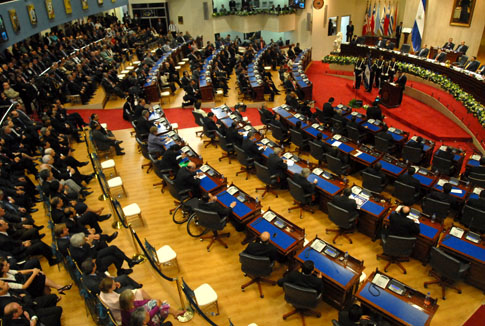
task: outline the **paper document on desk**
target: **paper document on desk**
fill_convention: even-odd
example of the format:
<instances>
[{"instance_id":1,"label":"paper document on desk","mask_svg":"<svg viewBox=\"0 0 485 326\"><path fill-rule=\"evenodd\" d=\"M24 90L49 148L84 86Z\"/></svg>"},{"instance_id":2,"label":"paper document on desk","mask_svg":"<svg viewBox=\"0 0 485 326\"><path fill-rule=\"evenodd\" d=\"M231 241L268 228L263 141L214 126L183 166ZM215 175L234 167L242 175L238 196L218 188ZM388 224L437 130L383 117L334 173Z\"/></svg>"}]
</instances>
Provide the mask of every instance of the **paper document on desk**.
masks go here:
<instances>
[{"instance_id":1,"label":"paper document on desk","mask_svg":"<svg viewBox=\"0 0 485 326\"><path fill-rule=\"evenodd\" d=\"M387 129L391 132L395 132L396 129L393 127L391 127Z\"/></svg>"},{"instance_id":2,"label":"paper document on desk","mask_svg":"<svg viewBox=\"0 0 485 326\"><path fill-rule=\"evenodd\" d=\"M200 169L201 171L205 173L206 172L211 168L207 165L205 164L201 166Z\"/></svg>"},{"instance_id":3,"label":"paper document on desk","mask_svg":"<svg viewBox=\"0 0 485 326\"><path fill-rule=\"evenodd\" d=\"M265 145L267 145L269 143L269 139L265 138L261 140L261 143Z\"/></svg>"},{"instance_id":4,"label":"paper document on desk","mask_svg":"<svg viewBox=\"0 0 485 326\"><path fill-rule=\"evenodd\" d=\"M337 134L333 136L333 139L337 140L341 139L342 136L339 134Z\"/></svg>"},{"instance_id":5,"label":"paper document on desk","mask_svg":"<svg viewBox=\"0 0 485 326\"><path fill-rule=\"evenodd\" d=\"M264 213L263 218L269 222L271 222L276 216L276 214L275 213L271 211L266 211L268 212Z\"/></svg>"},{"instance_id":6,"label":"paper document on desk","mask_svg":"<svg viewBox=\"0 0 485 326\"><path fill-rule=\"evenodd\" d=\"M293 154L289 152L286 153L282 156L287 159L291 159L293 156Z\"/></svg>"},{"instance_id":7,"label":"paper document on desk","mask_svg":"<svg viewBox=\"0 0 485 326\"><path fill-rule=\"evenodd\" d=\"M249 131L253 128L249 125L246 125L244 128L244 130Z\"/></svg>"},{"instance_id":8,"label":"paper document on desk","mask_svg":"<svg viewBox=\"0 0 485 326\"><path fill-rule=\"evenodd\" d=\"M311 245L311 249L312 247L315 251L320 252L325 248L326 244L325 242L319 239L315 239Z\"/></svg>"},{"instance_id":9,"label":"paper document on desk","mask_svg":"<svg viewBox=\"0 0 485 326\"><path fill-rule=\"evenodd\" d=\"M447 184L447 180L443 179L439 179L437 183L439 186L443 186L446 182Z\"/></svg>"},{"instance_id":10,"label":"paper document on desk","mask_svg":"<svg viewBox=\"0 0 485 326\"><path fill-rule=\"evenodd\" d=\"M311 125L313 126L312 127L316 129L319 127L319 124L315 123Z\"/></svg>"},{"instance_id":11,"label":"paper document on desk","mask_svg":"<svg viewBox=\"0 0 485 326\"><path fill-rule=\"evenodd\" d=\"M472 155L470 159L473 160L478 161L482 158L480 157L482 156L476 154Z\"/></svg>"},{"instance_id":12,"label":"paper document on desk","mask_svg":"<svg viewBox=\"0 0 485 326\"><path fill-rule=\"evenodd\" d=\"M295 162L294 161L289 159L290 160L286 160L288 161L286 162L289 167L293 166Z\"/></svg>"},{"instance_id":13,"label":"paper document on desk","mask_svg":"<svg viewBox=\"0 0 485 326\"><path fill-rule=\"evenodd\" d=\"M480 187L475 187L473 191L474 194L479 195L480 195L481 191L482 191L485 189Z\"/></svg>"},{"instance_id":14,"label":"paper document on desk","mask_svg":"<svg viewBox=\"0 0 485 326\"><path fill-rule=\"evenodd\" d=\"M462 238L463 234L464 234L464 230L460 228L456 227L452 227L450 231L450 235L454 236L458 238Z\"/></svg>"},{"instance_id":15,"label":"paper document on desk","mask_svg":"<svg viewBox=\"0 0 485 326\"><path fill-rule=\"evenodd\" d=\"M334 141L336 142L333 142L332 146L334 147L338 147L343 143L339 141Z\"/></svg>"},{"instance_id":16,"label":"paper document on desk","mask_svg":"<svg viewBox=\"0 0 485 326\"><path fill-rule=\"evenodd\" d=\"M355 154L353 155L356 157L360 156L363 152L359 151L361 150L356 150Z\"/></svg>"},{"instance_id":17,"label":"paper document on desk","mask_svg":"<svg viewBox=\"0 0 485 326\"><path fill-rule=\"evenodd\" d=\"M230 195L233 195L239 191L237 187L233 186L232 186L228 188L227 191Z\"/></svg>"},{"instance_id":18,"label":"paper document on desk","mask_svg":"<svg viewBox=\"0 0 485 326\"><path fill-rule=\"evenodd\" d=\"M352 193L356 195L358 195L362 190L363 189L358 186L353 186L351 189Z\"/></svg>"},{"instance_id":19,"label":"paper document on desk","mask_svg":"<svg viewBox=\"0 0 485 326\"><path fill-rule=\"evenodd\" d=\"M314 174L318 176L323 173L323 170L319 168L315 168L312 172Z\"/></svg>"},{"instance_id":20,"label":"paper document on desk","mask_svg":"<svg viewBox=\"0 0 485 326\"><path fill-rule=\"evenodd\" d=\"M463 190L454 188L451 190L451 193L458 194L462 194L463 192Z\"/></svg>"},{"instance_id":21,"label":"paper document on desk","mask_svg":"<svg viewBox=\"0 0 485 326\"><path fill-rule=\"evenodd\" d=\"M442 146L441 145L439 149L442 151L446 151L447 150L447 146L443 145Z\"/></svg>"}]
</instances>

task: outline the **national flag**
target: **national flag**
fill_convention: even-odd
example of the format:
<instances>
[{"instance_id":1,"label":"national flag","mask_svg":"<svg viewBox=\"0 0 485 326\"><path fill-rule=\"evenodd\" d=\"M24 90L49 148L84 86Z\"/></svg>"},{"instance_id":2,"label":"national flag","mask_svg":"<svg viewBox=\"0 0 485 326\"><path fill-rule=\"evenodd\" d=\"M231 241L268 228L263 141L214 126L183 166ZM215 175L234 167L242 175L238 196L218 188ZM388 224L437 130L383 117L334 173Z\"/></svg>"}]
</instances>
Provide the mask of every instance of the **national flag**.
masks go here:
<instances>
[{"instance_id":1,"label":"national flag","mask_svg":"<svg viewBox=\"0 0 485 326\"><path fill-rule=\"evenodd\" d=\"M370 31L373 35L374 32L375 22L375 16L376 8L374 3L374 6L371 18L370 27Z\"/></svg>"},{"instance_id":2,"label":"national flag","mask_svg":"<svg viewBox=\"0 0 485 326\"><path fill-rule=\"evenodd\" d=\"M371 85L370 84L371 65L371 59L367 57L364 69L363 78L363 82L365 89L369 89Z\"/></svg>"},{"instance_id":3,"label":"national flag","mask_svg":"<svg viewBox=\"0 0 485 326\"><path fill-rule=\"evenodd\" d=\"M393 23L392 30L395 31L396 31L397 21L397 15L398 5L396 2L395 7L395 9L393 19L392 17Z\"/></svg>"},{"instance_id":4,"label":"national flag","mask_svg":"<svg viewBox=\"0 0 485 326\"><path fill-rule=\"evenodd\" d=\"M384 27L384 31L385 35L387 35L391 36L392 34L392 14L390 4L389 2L387 14L385 20Z\"/></svg>"},{"instance_id":5,"label":"national flag","mask_svg":"<svg viewBox=\"0 0 485 326\"><path fill-rule=\"evenodd\" d=\"M382 23L380 27L380 31L381 35L387 35L387 32L388 20L386 25L386 20L387 18L388 19L388 15L387 13L385 3L383 6L383 10Z\"/></svg>"},{"instance_id":6,"label":"national flag","mask_svg":"<svg viewBox=\"0 0 485 326\"><path fill-rule=\"evenodd\" d=\"M370 10L369 7L369 3L367 3L367 4L364 17L364 22L362 31L362 35L366 35L367 33L368 26L369 20L370 19L369 14L368 14Z\"/></svg>"},{"instance_id":7,"label":"national flag","mask_svg":"<svg viewBox=\"0 0 485 326\"><path fill-rule=\"evenodd\" d=\"M377 9L376 15L375 26L374 31L375 35L378 35L381 28L380 8L380 4L379 2Z\"/></svg>"},{"instance_id":8,"label":"national flag","mask_svg":"<svg viewBox=\"0 0 485 326\"><path fill-rule=\"evenodd\" d=\"M412 31L412 40L414 51L417 51L421 46L422 37L424 32L425 20L425 16L426 0L419 0L418 8L416 16L414 25Z\"/></svg>"},{"instance_id":9,"label":"national flag","mask_svg":"<svg viewBox=\"0 0 485 326\"><path fill-rule=\"evenodd\" d=\"M367 34L371 32L371 18L372 14L371 9L372 5L370 2L367 13L367 17L366 34Z\"/></svg>"}]
</instances>

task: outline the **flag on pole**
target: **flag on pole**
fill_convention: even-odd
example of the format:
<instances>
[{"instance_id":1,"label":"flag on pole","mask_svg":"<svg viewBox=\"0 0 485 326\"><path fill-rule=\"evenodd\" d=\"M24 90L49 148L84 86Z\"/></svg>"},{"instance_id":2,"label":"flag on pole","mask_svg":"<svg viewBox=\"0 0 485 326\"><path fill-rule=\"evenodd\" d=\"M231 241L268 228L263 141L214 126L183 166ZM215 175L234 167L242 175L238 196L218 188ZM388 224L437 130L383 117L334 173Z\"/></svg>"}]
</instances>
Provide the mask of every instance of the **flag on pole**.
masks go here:
<instances>
[{"instance_id":1,"label":"flag on pole","mask_svg":"<svg viewBox=\"0 0 485 326\"><path fill-rule=\"evenodd\" d=\"M371 18L372 14L371 9L372 5L370 2L369 5L367 13L367 21L366 30L366 34L370 33L371 29Z\"/></svg>"},{"instance_id":2,"label":"flag on pole","mask_svg":"<svg viewBox=\"0 0 485 326\"><path fill-rule=\"evenodd\" d=\"M395 31L396 31L397 21L397 17L398 3L395 4L395 9L393 19L393 23L392 30Z\"/></svg>"},{"instance_id":3,"label":"flag on pole","mask_svg":"<svg viewBox=\"0 0 485 326\"><path fill-rule=\"evenodd\" d=\"M370 30L369 33L370 31L373 35L374 33L375 20L375 16L376 8L374 3L374 6L371 18L370 26Z\"/></svg>"},{"instance_id":4,"label":"flag on pole","mask_svg":"<svg viewBox=\"0 0 485 326\"><path fill-rule=\"evenodd\" d=\"M388 35L389 23L390 22L389 11L386 10L386 7L384 3L384 8L383 23L381 27L382 34L387 36Z\"/></svg>"},{"instance_id":5,"label":"flag on pole","mask_svg":"<svg viewBox=\"0 0 485 326\"><path fill-rule=\"evenodd\" d=\"M391 5L389 2L388 9L388 13L387 18L388 22L387 35L392 36L393 30L393 18L391 9Z\"/></svg>"},{"instance_id":6,"label":"flag on pole","mask_svg":"<svg viewBox=\"0 0 485 326\"><path fill-rule=\"evenodd\" d=\"M421 48L421 43L424 30L425 20L425 14L426 0L419 0L418 8L416 16L414 25L412 31L412 40L414 51L416 51Z\"/></svg>"},{"instance_id":7,"label":"flag on pole","mask_svg":"<svg viewBox=\"0 0 485 326\"><path fill-rule=\"evenodd\" d=\"M381 30L381 26L380 9L380 2L377 7L377 10L375 23L375 27L374 31L375 35L378 35L380 30Z\"/></svg>"},{"instance_id":8,"label":"flag on pole","mask_svg":"<svg viewBox=\"0 0 485 326\"><path fill-rule=\"evenodd\" d=\"M364 18L364 22L362 31L362 35L366 35L367 33L368 25L370 17L369 14L370 9L369 4L369 2L367 2Z\"/></svg>"}]
</instances>

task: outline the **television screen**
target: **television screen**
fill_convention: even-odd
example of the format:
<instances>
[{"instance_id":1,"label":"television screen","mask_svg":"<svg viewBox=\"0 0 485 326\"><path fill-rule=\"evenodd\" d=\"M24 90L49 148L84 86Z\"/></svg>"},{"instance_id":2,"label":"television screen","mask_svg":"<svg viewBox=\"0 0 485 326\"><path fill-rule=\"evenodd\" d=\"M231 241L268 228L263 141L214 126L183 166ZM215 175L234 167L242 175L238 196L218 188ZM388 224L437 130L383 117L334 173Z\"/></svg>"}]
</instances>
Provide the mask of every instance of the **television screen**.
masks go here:
<instances>
[{"instance_id":1,"label":"television screen","mask_svg":"<svg viewBox=\"0 0 485 326\"><path fill-rule=\"evenodd\" d=\"M8 34L7 34L3 18L0 14L0 43L2 43L8 41Z\"/></svg>"},{"instance_id":2,"label":"television screen","mask_svg":"<svg viewBox=\"0 0 485 326\"><path fill-rule=\"evenodd\" d=\"M305 0L293 0L293 7L300 8L300 9L304 9L305 7Z\"/></svg>"}]
</instances>

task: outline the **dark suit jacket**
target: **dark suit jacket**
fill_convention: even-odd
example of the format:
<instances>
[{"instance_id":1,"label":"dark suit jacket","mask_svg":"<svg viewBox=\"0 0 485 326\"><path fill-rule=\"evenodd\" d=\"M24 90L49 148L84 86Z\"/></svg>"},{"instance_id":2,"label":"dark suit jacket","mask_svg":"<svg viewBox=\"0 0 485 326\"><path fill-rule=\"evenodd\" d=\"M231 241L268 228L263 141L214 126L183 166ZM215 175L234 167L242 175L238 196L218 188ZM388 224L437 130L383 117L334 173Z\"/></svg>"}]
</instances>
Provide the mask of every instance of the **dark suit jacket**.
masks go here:
<instances>
[{"instance_id":1,"label":"dark suit jacket","mask_svg":"<svg viewBox=\"0 0 485 326\"><path fill-rule=\"evenodd\" d=\"M148 135L150 132L150 128L155 125L152 123L154 122L149 121L142 116L138 118L136 126L137 131L141 134Z\"/></svg>"},{"instance_id":2,"label":"dark suit jacket","mask_svg":"<svg viewBox=\"0 0 485 326\"><path fill-rule=\"evenodd\" d=\"M93 259L97 257L97 251L94 247L90 247L89 244L86 244L81 247L74 247L70 244L69 248L72 257L79 265L87 259L89 258Z\"/></svg>"},{"instance_id":3,"label":"dark suit jacket","mask_svg":"<svg viewBox=\"0 0 485 326\"><path fill-rule=\"evenodd\" d=\"M480 66L480 62L476 60L474 61L469 61L469 62L465 64L464 68L469 71L475 72L479 67Z\"/></svg>"},{"instance_id":4,"label":"dark suit jacket","mask_svg":"<svg viewBox=\"0 0 485 326\"><path fill-rule=\"evenodd\" d=\"M337 206L348 211L349 212L354 214L358 214L357 205L355 200L343 195L338 195L333 198L331 202Z\"/></svg>"},{"instance_id":5,"label":"dark suit jacket","mask_svg":"<svg viewBox=\"0 0 485 326\"><path fill-rule=\"evenodd\" d=\"M467 50L468 50L468 46L466 45L460 45L462 44L458 45L455 51L465 54L466 54Z\"/></svg>"},{"instance_id":6,"label":"dark suit jacket","mask_svg":"<svg viewBox=\"0 0 485 326\"><path fill-rule=\"evenodd\" d=\"M455 44L451 42L446 42L443 47L443 49L447 49L452 50L454 49Z\"/></svg>"},{"instance_id":7,"label":"dark suit jacket","mask_svg":"<svg viewBox=\"0 0 485 326\"><path fill-rule=\"evenodd\" d=\"M104 133L101 132L101 130L92 130L93 140L98 148L101 150L109 150L110 146L114 145L113 144L113 141L107 137Z\"/></svg>"},{"instance_id":8,"label":"dark suit jacket","mask_svg":"<svg viewBox=\"0 0 485 326\"><path fill-rule=\"evenodd\" d=\"M372 119L383 120L382 115L382 110L377 106L371 106L367 109L366 114L366 115L368 119Z\"/></svg>"},{"instance_id":9,"label":"dark suit jacket","mask_svg":"<svg viewBox=\"0 0 485 326\"><path fill-rule=\"evenodd\" d=\"M276 175L282 178L285 176L287 169L287 165L283 160L282 158L277 155L273 153L268 158L267 162L267 166L269 170L271 175Z\"/></svg>"},{"instance_id":10,"label":"dark suit jacket","mask_svg":"<svg viewBox=\"0 0 485 326\"><path fill-rule=\"evenodd\" d=\"M421 48L417 53L418 56L421 57L427 57L429 53L429 49L427 48Z\"/></svg>"},{"instance_id":11,"label":"dark suit jacket","mask_svg":"<svg viewBox=\"0 0 485 326\"><path fill-rule=\"evenodd\" d=\"M421 185L419 181L415 178L407 173L400 175L398 178L399 181L405 184L412 186L414 186L416 192L419 192L421 188Z\"/></svg>"},{"instance_id":12,"label":"dark suit jacket","mask_svg":"<svg viewBox=\"0 0 485 326\"><path fill-rule=\"evenodd\" d=\"M453 208L454 207L457 205L457 200L452 196L443 192L433 190L428 196L429 198L437 200L442 202L446 202L450 204Z\"/></svg>"},{"instance_id":13,"label":"dark suit jacket","mask_svg":"<svg viewBox=\"0 0 485 326\"><path fill-rule=\"evenodd\" d=\"M219 213L218 214L221 219L230 215L232 211L233 210L229 207L224 207L217 202L212 202L212 203L201 201L197 207L203 210Z\"/></svg>"},{"instance_id":14,"label":"dark suit jacket","mask_svg":"<svg viewBox=\"0 0 485 326\"><path fill-rule=\"evenodd\" d=\"M307 194L312 194L315 190L315 184L314 184L310 182L304 177L301 174L297 173L293 175L293 178L292 178L294 182L302 187L304 193Z\"/></svg>"},{"instance_id":15,"label":"dark suit jacket","mask_svg":"<svg viewBox=\"0 0 485 326\"><path fill-rule=\"evenodd\" d=\"M241 146L242 143L244 138L242 137L244 136L240 135L236 128L235 128L230 127L226 129L226 139L227 143L231 143L234 145Z\"/></svg>"},{"instance_id":16,"label":"dark suit jacket","mask_svg":"<svg viewBox=\"0 0 485 326\"><path fill-rule=\"evenodd\" d=\"M195 173L190 172L187 167L182 167L184 168L180 168L176 175L175 180L175 186L178 191L181 191L187 189L191 189L196 193L198 193L199 189L199 183L200 185L199 179L195 178Z\"/></svg>"},{"instance_id":17,"label":"dark suit jacket","mask_svg":"<svg viewBox=\"0 0 485 326\"><path fill-rule=\"evenodd\" d=\"M390 216L390 223L388 229L388 234L397 236L406 237L410 237L418 235L420 233L420 229L419 225L410 219L397 212L393 212Z\"/></svg>"},{"instance_id":18,"label":"dark suit jacket","mask_svg":"<svg viewBox=\"0 0 485 326\"><path fill-rule=\"evenodd\" d=\"M325 103L324 104L322 110L323 116L325 117L332 118L335 113L333 106L329 103L327 102Z\"/></svg>"},{"instance_id":19,"label":"dark suit jacket","mask_svg":"<svg viewBox=\"0 0 485 326\"><path fill-rule=\"evenodd\" d=\"M83 280L85 286L92 292L98 295L100 291L99 289L99 285L106 276L98 273L93 274L84 275ZM120 293L127 289L136 289L141 287L141 285L132 279L127 275L121 275L113 279L120 283L121 287L114 292Z\"/></svg>"},{"instance_id":20,"label":"dark suit jacket","mask_svg":"<svg viewBox=\"0 0 485 326\"><path fill-rule=\"evenodd\" d=\"M302 273L298 271L291 271L282 278L278 280L278 285L283 287L283 283L289 283L294 284L298 286L314 289L321 293L323 292L324 288L322 279L320 279L313 275L307 275Z\"/></svg>"},{"instance_id":21,"label":"dark suit jacket","mask_svg":"<svg viewBox=\"0 0 485 326\"><path fill-rule=\"evenodd\" d=\"M248 139L244 139L242 143L242 148L249 158L253 158L253 159L257 160L260 158L261 152L259 149L258 145L255 144L255 143Z\"/></svg>"},{"instance_id":22,"label":"dark suit jacket","mask_svg":"<svg viewBox=\"0 0 485 326\"><path fill-rule=\"evenodd\" d=\"M402 76L398 78L400 79L397 79L396 83L400 86L401 86L403 90L404 90L406 82L407 82L407 77L404 75L400 75Z\"/></svg>"},{"instance_id":23,"label":"dark suit jacket","mask_svg":"<svg viewBox=\"0 0 485 326\"><path fill-rule=\"evenodd\" d=\"M256 256L268 257L272 261L277 259L278 257L278 253L277 249L273 244L268 241L269 242L263 242L259 239L254 240L256 241L250 243L244 251L244 253Z\"/></svg>"},{"instance_id":24,"label":"dark suit jacket","mask_svg":"<svg viewBox=\"0 0 485 326\"><path fill-rule=\"evenodd\" d=\"M442 53L437 54L434 59L438 61L439 62L444 62L446 58L446 53L444 52L440 52Z\"/></svg>"},{"instance_id":25,"label":"dark suit jacket","mask_svg":"<svg viewBox=\"0 0 485 326\"><path fill-rule=\"evenodd\" d=\"M485 211L485 199L479 198L478 199L472 198L467 201L467 205L471 206L472 207L476 208L480 210Z\"/></svg>"},{"instance_id":26,"label":"dark suit jacket","mask_svg":"<svg viewBox=\"0 0 485 326\"><path fill-rule=\"evenodd\" d=\"M155 163L156 165L160 170L171 169L176 172L178 172L180 159L176 158L180 155L178 152L171 150L167 150L164 154L162 158Z\"/></svg>"}]
</instances>

